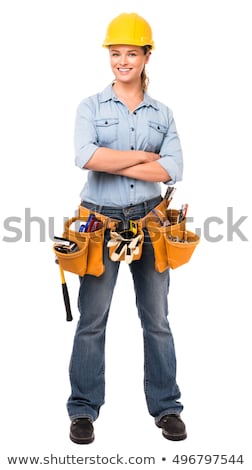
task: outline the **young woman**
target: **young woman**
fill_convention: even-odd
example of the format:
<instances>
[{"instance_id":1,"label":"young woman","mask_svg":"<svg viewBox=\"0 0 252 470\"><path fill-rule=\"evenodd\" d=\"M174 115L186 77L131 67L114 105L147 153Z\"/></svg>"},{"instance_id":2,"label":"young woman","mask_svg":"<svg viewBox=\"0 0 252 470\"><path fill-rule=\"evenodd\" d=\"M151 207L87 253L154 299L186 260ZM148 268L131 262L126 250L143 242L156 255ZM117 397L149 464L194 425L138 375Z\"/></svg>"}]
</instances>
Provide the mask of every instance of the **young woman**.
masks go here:
<instances>
[{"instance_id":1,"label":"young woman","mask_svg":"<svg viewBox=\"0 0 252 470\"><path fill-rule=\"evenodd\" d=\"M181 147L172 113L168 107L147 95L147 81L145 69L154 46L151 27L144 19L135 13L123 13L112 20L108 27L103 46L108 49L111 68L115 79L105 90L82 101L77 109L75 136L76 163L81 169L88 170L87 181L81 193L81 205L87 209L121 221L137 220L143 217L162 201L160 183L173 184L182 179L183 164ZM156 425L161 428L164 437L171 440L181 440L186 438L186 428L180 416L183 407L180 401L180 391L176 381L176 361L173 338L167 317L168 309L169 269L160 273L155 270L153 247L145 229L141 258L129 265L133 279L138 312L143 331L144 345L144 358L145 394L149 413L154 417ZM74 443L87 444L94 440L93 422L98 418L100 408L104 402L105 388L104 365L105 332L113 291L116 283L120 261L111 261L107 245L110 231L106 230L103 252L104 273L98 277L88 274L80 278L79 303L80 317L75 335L70 368L71 393L67 405L71 421L70 438Z\"/></svg>"}]
</instances>

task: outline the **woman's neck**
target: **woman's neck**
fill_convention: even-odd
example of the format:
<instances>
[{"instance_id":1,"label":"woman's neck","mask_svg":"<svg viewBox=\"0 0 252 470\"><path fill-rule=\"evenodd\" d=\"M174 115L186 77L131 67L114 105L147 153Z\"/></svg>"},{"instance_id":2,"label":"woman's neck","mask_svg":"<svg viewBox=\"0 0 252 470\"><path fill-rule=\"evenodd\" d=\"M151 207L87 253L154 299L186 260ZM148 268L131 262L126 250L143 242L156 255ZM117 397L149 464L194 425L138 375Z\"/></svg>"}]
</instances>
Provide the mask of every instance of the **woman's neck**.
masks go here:
<instances>
[{"instance_id":1,"label":"woman's neck","mask_svg":"<svg viewBox=\"0 0 252 470\"><path fill-rule=\"evenodd\" d=\"M128 108L132 111L143 101L144 93L141 87L141 85L137 84L136 85L128 84L122 84L118 82L115 82L113 86L115 93L120 100L126 104Z\"/></svg>"}]
</instances>

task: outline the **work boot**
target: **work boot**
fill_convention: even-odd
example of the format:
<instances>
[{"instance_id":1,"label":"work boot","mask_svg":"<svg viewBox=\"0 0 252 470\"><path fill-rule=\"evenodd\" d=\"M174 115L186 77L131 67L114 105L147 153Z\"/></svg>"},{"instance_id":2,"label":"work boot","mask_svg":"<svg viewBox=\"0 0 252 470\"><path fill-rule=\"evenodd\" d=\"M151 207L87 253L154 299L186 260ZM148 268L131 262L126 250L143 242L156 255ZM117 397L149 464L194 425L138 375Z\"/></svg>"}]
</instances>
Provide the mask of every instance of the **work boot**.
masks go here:
<instances>
[{"instance_id":1,"label":"work boot","mask_svg":"<svg viewBox=\"0 0 252 470\"><path fill-rule=\"evenodd\" d=\"M181 421L180 415L174 414L169 414L171 415L166 415L163 417L161 419L157 424L158 428L162 428L162 434L165 438L173 441L177 441L186 439L187 435L185 425L182 420Z\"/></svg>"},{"instance_id":2,"label":"work boot","mask_svg":"<svg viewBox=\"0 0 252 470\"><path fill-rule=\"evenodd\" d=\"M71 424L70 431L70 438L74 443L81 444L88 444L94 441L94 430L92 422L89 418L77 418L79 419L74 419Z\"/></svg>"}]
</instances>

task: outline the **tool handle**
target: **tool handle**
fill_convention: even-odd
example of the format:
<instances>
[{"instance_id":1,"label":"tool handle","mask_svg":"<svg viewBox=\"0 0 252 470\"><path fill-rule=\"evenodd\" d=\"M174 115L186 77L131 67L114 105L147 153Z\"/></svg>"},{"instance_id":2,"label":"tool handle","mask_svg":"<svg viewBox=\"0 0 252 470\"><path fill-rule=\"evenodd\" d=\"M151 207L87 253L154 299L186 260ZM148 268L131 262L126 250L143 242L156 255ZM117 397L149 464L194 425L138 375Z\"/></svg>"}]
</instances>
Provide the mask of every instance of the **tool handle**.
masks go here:
<instances>
[{"instance_id":1,"label":"tool handle","mask_svg":"<svg viewBox=\"0 0 252 470\"><path fill-rule=\"evenodd\" d=\"M66 283L62 283L62 289L64 301L65 306L66 310L66 321L72 321L73 319L71 311L70 301L69 296L67 285Z\"/></svg>"},{"instance_id":2,"label":"tool handle","mask_svg":"<svg viewBox=\"0 0 252 470\"><path fill-rule=\"evenodd\" d=\"M85 222L86 224L87 220L85 217L81 217L79 216L77 217L73 217L69 219L66 222L65 220L64 228L64 232L66 232L66 234L69 230L71 225L78 220L82 221L80 222Z\"/></svg>"}]
</instances>

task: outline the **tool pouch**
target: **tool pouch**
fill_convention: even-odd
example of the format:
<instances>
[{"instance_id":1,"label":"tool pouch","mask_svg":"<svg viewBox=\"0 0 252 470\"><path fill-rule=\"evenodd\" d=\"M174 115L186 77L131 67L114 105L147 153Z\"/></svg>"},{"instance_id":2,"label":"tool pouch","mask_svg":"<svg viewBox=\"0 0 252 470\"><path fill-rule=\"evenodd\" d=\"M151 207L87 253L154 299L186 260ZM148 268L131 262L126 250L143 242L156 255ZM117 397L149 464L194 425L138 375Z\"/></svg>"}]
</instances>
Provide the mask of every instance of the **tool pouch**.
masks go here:
<instances>
[{"instance_id":1,"label":"tool pouch","mask_svg":"<svg viewBox=\"0 0 252 470\"><path fill-rule=\"evenodd\" d=\"M167 217L170 222L170 225L162 226L152 217L146 220L146 225L153 245L155 260L155 268L158 272L162 272L169 268L176 268L188 262L192 255L195 248L199 242L199 237L195 234L186 230L186 221L184 220L179 223L177 223L178 210L174 209L169 209L165 211Z\"/></svg>"},{"instance_id":2,"label":"tool pouch","mask_svg":"<svg viewBox=\"0 0 252 470\"><path fill-rule=\"evenodd\" d=\"M60 253L54 249L54 251L59 263L64 270L72 272L81 276L88 274L96 276L102 275L104 271L103 256L103 247L105 226L100 229L93 232L78 232L71 228L71 225L77 221L86 222L88 218L79 216L67 220L64 227L64 232L62 236L76 242L78 246L78 251L71 253Z\"/></svg>"},{"instance_id":3,"label":"tool pouch","mask_svg":"<svg viewBox=\"0 0 252 470\"><path fill-rule=\"evenodd\" d=\"M112 261L126 261L129 265L133 261L139 260L141 257L144 238L144 234L140 224L137 224L137 233L135 237L131 238L125 238L119 234L116 230L116 226L110 230L110 239L107 244L109 251L109 256Z\"/></svg>"},{"instance_id":4,"label":"tool pouch","mask_svg":"<svg viewBox=\"0 0 252 470\"><path fill-rule=\"evenodd\" d=\"M165 239L167 258L169 267L174 269L188 262L190 259L194 251L200 240L198 236L194 233L190 231L185 230L181 239L175 240L176 237L174 237L165 232L164 237L165 235Z\"/></svg>"},{"instance_id":5,"label":"tool pouch","mask_svg":"<svg viewBox=\"0 0 252 470\"><path fill-rule=\"evenodd\" d=\"M74 217L70 219L65 222L64 231L62 236L76 242L79 250L72 253L61 253L55 250L56 242L53 248L58 262L63 270L71 272L82 276L86 273L87 265L87 261L89 238L80 237L81 234L72 230L71 231L69 227L78 219Z\"/></svg>"}]
</instances>

